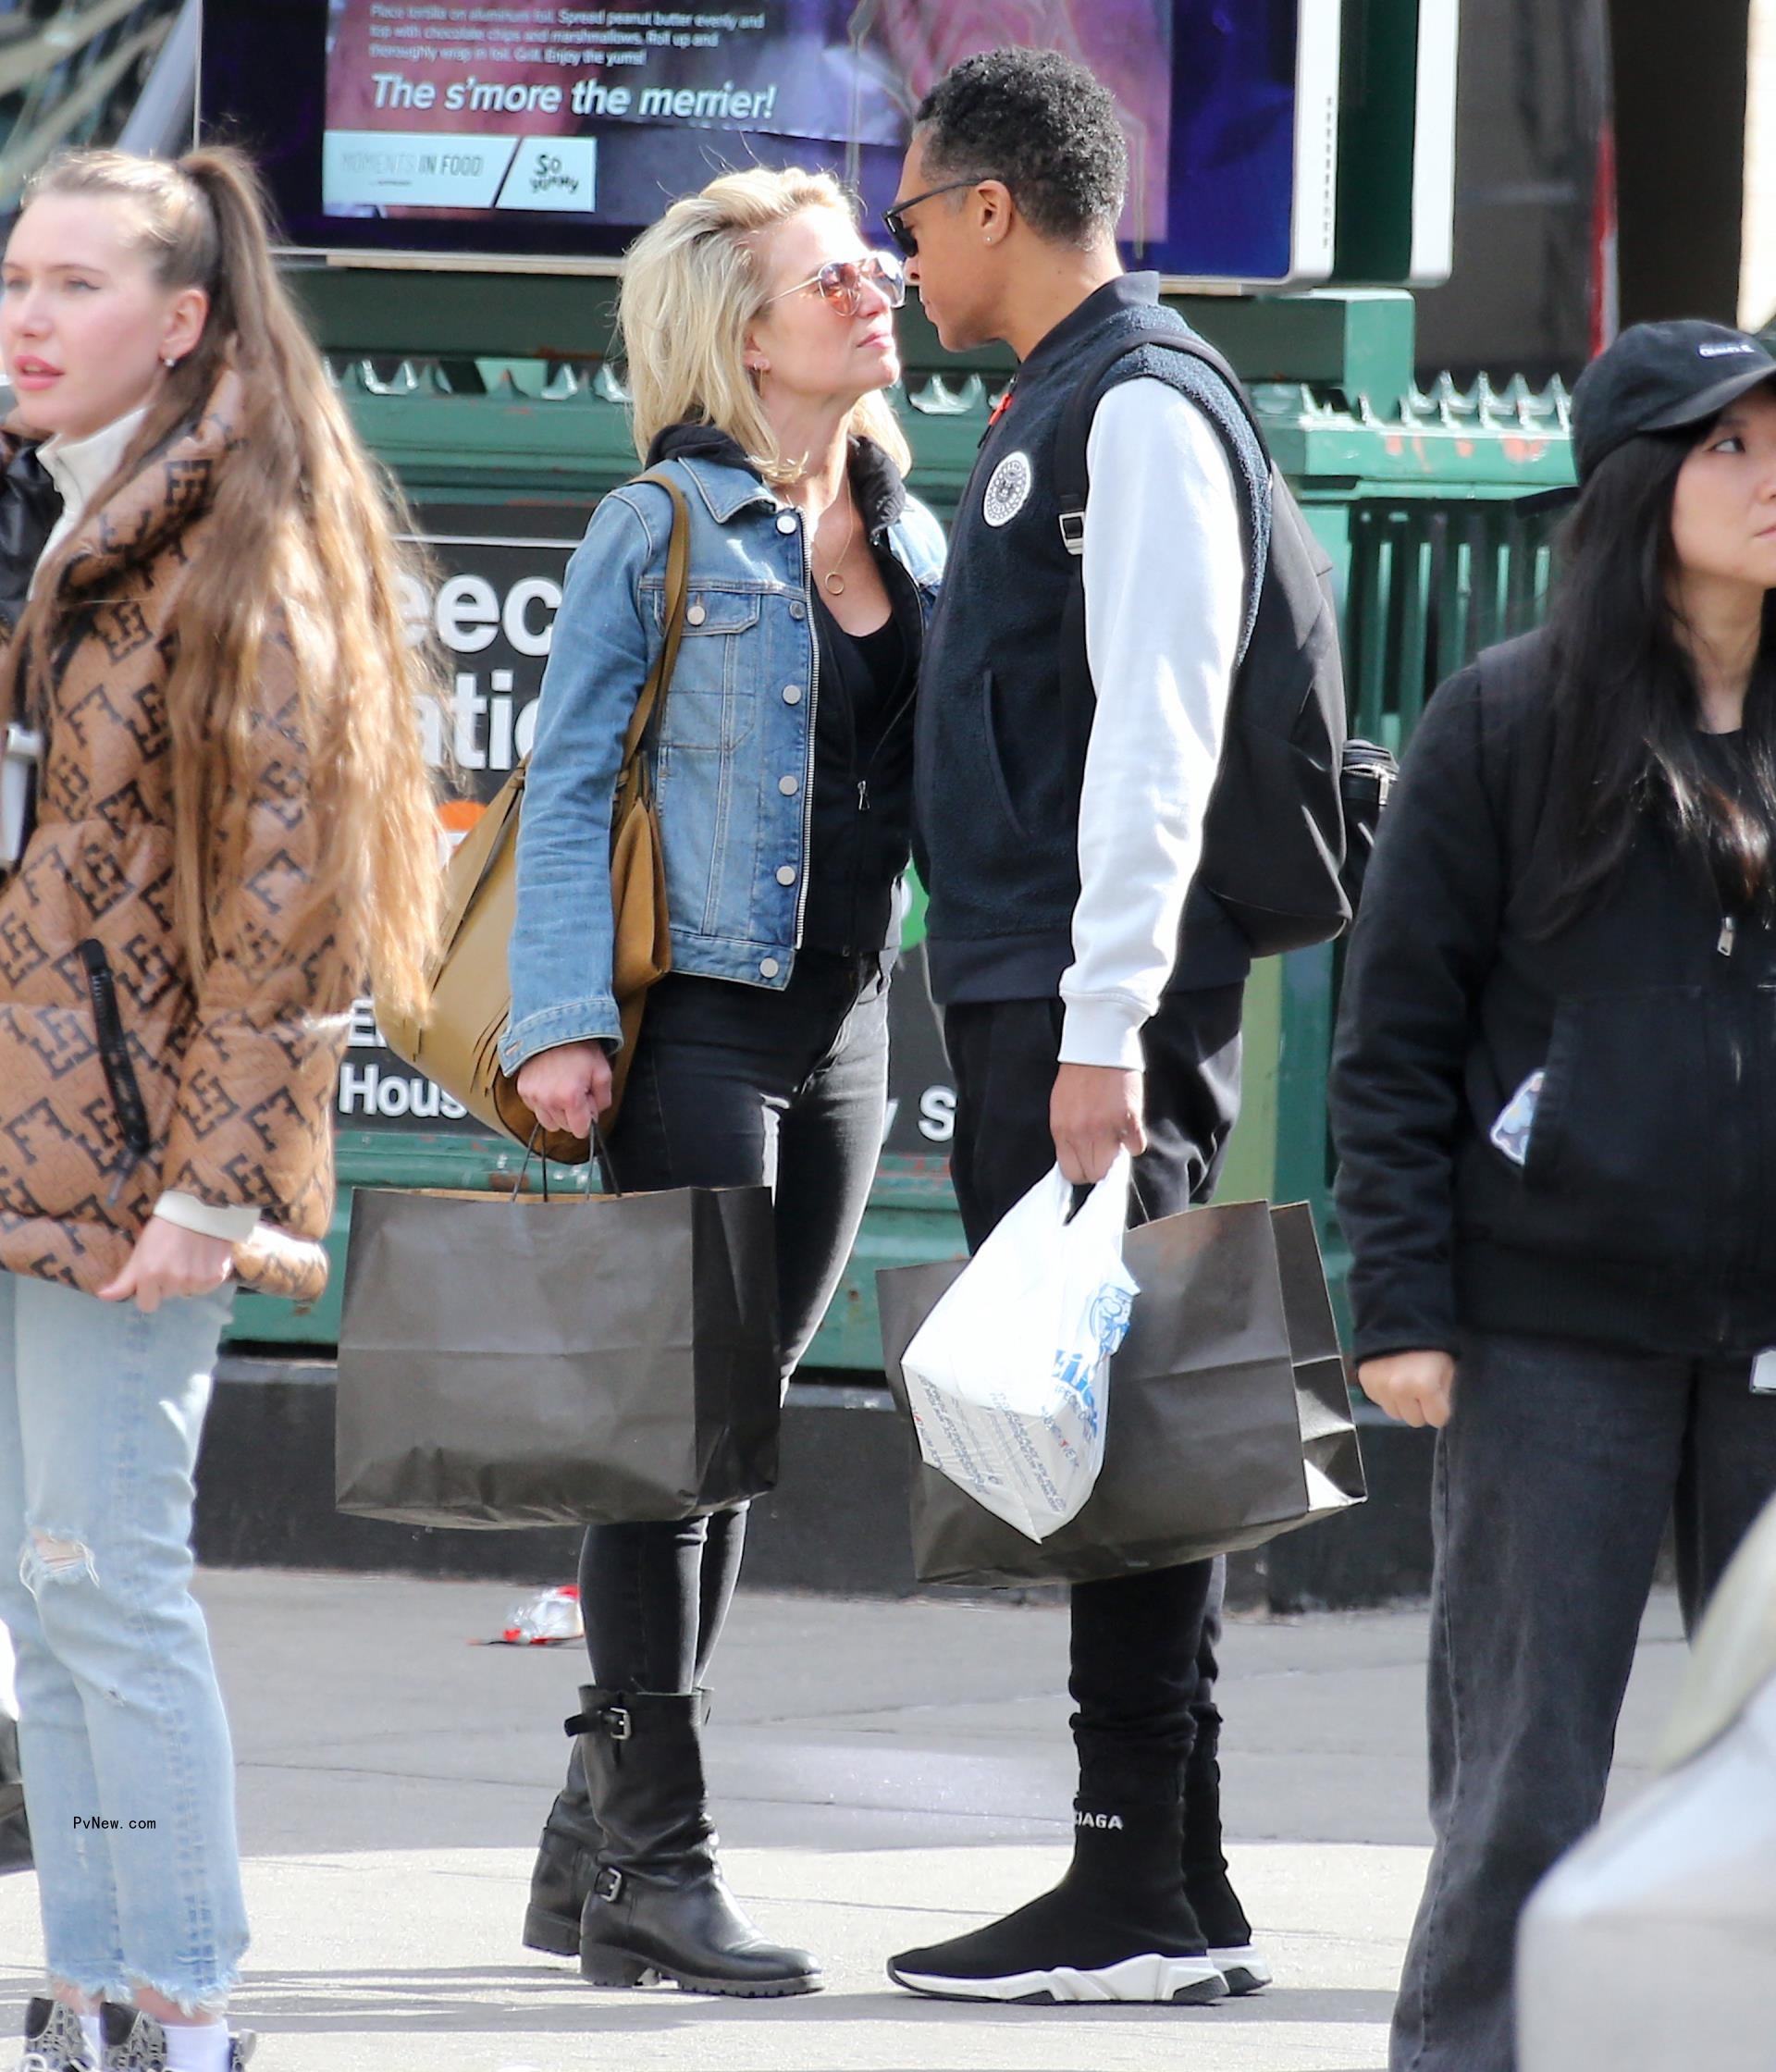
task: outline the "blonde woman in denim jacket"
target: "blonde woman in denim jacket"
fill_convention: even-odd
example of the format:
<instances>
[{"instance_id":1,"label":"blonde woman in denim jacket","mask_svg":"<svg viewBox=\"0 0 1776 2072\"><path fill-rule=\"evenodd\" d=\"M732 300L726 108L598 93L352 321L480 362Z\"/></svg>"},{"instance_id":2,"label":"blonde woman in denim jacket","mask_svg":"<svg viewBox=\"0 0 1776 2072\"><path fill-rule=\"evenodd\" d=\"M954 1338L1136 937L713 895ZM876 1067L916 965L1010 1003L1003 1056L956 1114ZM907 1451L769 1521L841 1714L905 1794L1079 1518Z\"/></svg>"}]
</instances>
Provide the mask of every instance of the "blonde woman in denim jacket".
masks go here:
<instances>
[{"instance_id":1,"label":"blonde woman in denim jacket","mask_svg":"<svg viewBox=\"0 0 1776 2072\"><path fill-rule=\"evenodd\" d=\"M672 206L630 252L621 309L640 452L678 479L691 515L686 633L651 751L665 858L673 970L651 993L610 1147L625 1188L771 1183L775 1192L783 1374L793 1371L830 1301L862 1216L885 1124L887 970L911 828L911 712L922 637L943 562L942 531L901 487L908 451L882 393L900 374L893 313L905 297L898 260L866 250L847 199L828 176L758 169L727 176ZM760 1937L722 1885L706 1805L699 1738L704 1680L738 1573L746 1520L744 1506L685 1523L592 1527L580 1580L594 1684L583 1690L567 1782L546 1824L524 1929L531 1946L579 1957L585 1977L608 1987L664 1976L694 1990L753 1997L808 1992L821 1982L814 1957ZM663 636L663 578L672 510L664 490L643 482L605 499L571 565L543 696L520 845L511 1023L501 1059L542 1122L583 1134L609 1103L618 1031L606 882L612 792L625 725Z\"/></svg>"}]
</instances>

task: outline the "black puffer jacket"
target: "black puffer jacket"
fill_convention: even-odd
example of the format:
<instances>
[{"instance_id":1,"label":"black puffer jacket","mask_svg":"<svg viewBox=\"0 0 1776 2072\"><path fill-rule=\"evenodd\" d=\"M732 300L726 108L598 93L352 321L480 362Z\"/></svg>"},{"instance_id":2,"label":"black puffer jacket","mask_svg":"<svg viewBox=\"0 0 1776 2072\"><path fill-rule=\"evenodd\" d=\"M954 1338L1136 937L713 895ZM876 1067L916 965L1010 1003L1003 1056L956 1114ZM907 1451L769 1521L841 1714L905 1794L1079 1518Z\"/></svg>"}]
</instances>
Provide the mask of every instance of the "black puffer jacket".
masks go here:
<instances>
[{"instance_id":1,"label":"black puffer jacket","mask_svg":"<svg viewBox=\"0 0 1776 2072\"><path fill-rule=\"evenodd\" d=\"M1776 934L1748 916L1729 930L1708 875L1650 816L1608 897L1550 940L1530 928L1537 836L1544 827L1552 728L1541 635L1494 650L1439 689L1422 721L1379 837L1348 961L1331 1086L1340 1223L1351 1247L1356 1356L1457 1346L1463 1327L1572 1337L1613 1346L1680 1353L1749 1353L1776 1344ZM1533 1072L1546 1074L1521 1166L1488 1141L1498 1114ZM1736 747L1727 736L1708 745L1728 771Z\"/></svg>"}]
</instances>

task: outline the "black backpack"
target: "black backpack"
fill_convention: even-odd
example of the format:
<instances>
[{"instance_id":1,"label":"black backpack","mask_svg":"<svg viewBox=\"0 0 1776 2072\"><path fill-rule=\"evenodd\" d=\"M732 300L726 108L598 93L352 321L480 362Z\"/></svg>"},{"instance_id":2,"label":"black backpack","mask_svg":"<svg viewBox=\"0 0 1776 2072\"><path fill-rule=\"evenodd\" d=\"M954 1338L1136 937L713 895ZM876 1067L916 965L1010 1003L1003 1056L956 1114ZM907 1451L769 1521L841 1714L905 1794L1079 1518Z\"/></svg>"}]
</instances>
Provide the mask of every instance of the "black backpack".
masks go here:
<instances>
[{"instance_id":1,"label":"black backpack","mask_svg":"<svg viewBox=\"0 0 1776 2072\"><path fill-rule=\"evenodd\" d=\"M1272 502L1271 536L1251 635L1233 681L1219 770L1206 812L1198 883L1215 895L1248 938L1254 956L1274 955L1334 939L1349 925L1394 760L1387 750L1347 740L1345 695L1330 564L1269 454L1263 432L1239 378L1217 351L1194 336L1155 327L1123 334L1087 364L1059 423L1054 458L1063 536L1075 558L1083 554L1090 423L1104 378L1130 351L1159 345L1197 358L1220 376L1247 416L1269 470ZM1087 671L1082 563L1063 622L1063 668L1077 679ZM1242 492L1243 469L1230 451L1235 487Z\"/></svg>"}]
</instances>

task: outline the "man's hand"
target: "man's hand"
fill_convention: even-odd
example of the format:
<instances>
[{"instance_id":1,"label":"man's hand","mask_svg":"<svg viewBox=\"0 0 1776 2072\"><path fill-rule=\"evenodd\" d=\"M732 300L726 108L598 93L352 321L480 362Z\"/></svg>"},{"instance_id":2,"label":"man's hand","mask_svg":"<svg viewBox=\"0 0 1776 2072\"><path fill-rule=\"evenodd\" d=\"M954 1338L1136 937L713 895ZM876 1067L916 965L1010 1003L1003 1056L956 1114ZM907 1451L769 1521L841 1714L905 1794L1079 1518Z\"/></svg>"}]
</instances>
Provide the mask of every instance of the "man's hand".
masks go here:
<instances>
[{"instance_id":1,"label":"man's hand","mask_svg":"<svg viewBox=\"0 0 1776 2072\"><path fill-rule=\"evenodd\" d=\"M590 1040L557 1046L534 1055L521 1067L516 1081L518 1093L544 1128L589 1140L594 1119L611 1105L613 1069L603 1043Z\"/></svg>"},{"instance_id":2,"label":"man's hand","mask_svg":"<svg viewBox=\"0 0 1776 2072\"><path fill-rule=\"evenodd\" d=\"M1444 1427L1451 1417L1456 1362L1443 1350L1412 1350L1363 1362L1358 1368L1358 1381L1370 1399L1389 1416L1412 1426Z\"/></svg>"},{"instance_id":3,"label":"man's hand","mask_svg":"<svg viewBox=\"0 0 1776 2072\"><path fill-rule=\"evenodd\" d=\"M1143 1075L1136 1070L1063 1063L1058 1069L1051 1099L1051 1129L1062 1175L1074 1185L1094 1184L1104 1178L1122 1147L1137 1157L1147 1147L1143 1121Z\"/></svg>"},{"instance_id":4,"label":"man's hand","mask_svg":"<svg viewBox=\"0 0 1776 2072\"><path fill-rule=\"evenodd\" d=\"M152 1314L164 1301L211 1294L224 1287L232 1270L233 1241L194 1232L157 1215L150 1217L122 1271L110 1284L97 1291L101 1300L119 1303L133 1298L140 1311Z\"/></svg>"}]
</instances>

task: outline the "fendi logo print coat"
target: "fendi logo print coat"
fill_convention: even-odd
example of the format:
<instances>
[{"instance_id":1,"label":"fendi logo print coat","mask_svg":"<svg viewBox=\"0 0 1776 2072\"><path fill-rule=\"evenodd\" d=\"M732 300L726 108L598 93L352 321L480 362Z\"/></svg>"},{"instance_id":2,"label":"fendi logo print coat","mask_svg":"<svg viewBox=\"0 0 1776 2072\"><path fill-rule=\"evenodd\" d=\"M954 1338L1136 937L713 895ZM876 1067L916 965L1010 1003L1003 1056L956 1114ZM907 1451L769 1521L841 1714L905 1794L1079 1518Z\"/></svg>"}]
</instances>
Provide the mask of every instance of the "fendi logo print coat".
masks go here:
<instances>
[{"instance_id":1,"label":"fendi logo print coat","mask_svg":"<svg viewBox=\"0 0 1776 2072\"><path fill-rule=\"evenodd\" d=\"M269 641L255 694L255 768L242 872L212 901L212 957L201 985L194 984L174 928L171 758L165 695L179 637L179 597L193 554L226 552L208 514L217 469L233 446L241 391L227 375L196 424L154 456L103 508L86 513L61 564L52 608L0 658L0 715L30 714L48 735L36 827L21 866L0 889L0 1268L93 1292L117 1274L163 1190L177 1190L219 1206L253 1205L262 1213L261 1234L236 1251L240 1282L310 1300L321 1290L333 1190L330 1108L352 984L327 948L298 958L285 927L315 860L292 656ZM0 465L18 447L9 429Z\"/></svg>"}]
</instances>

